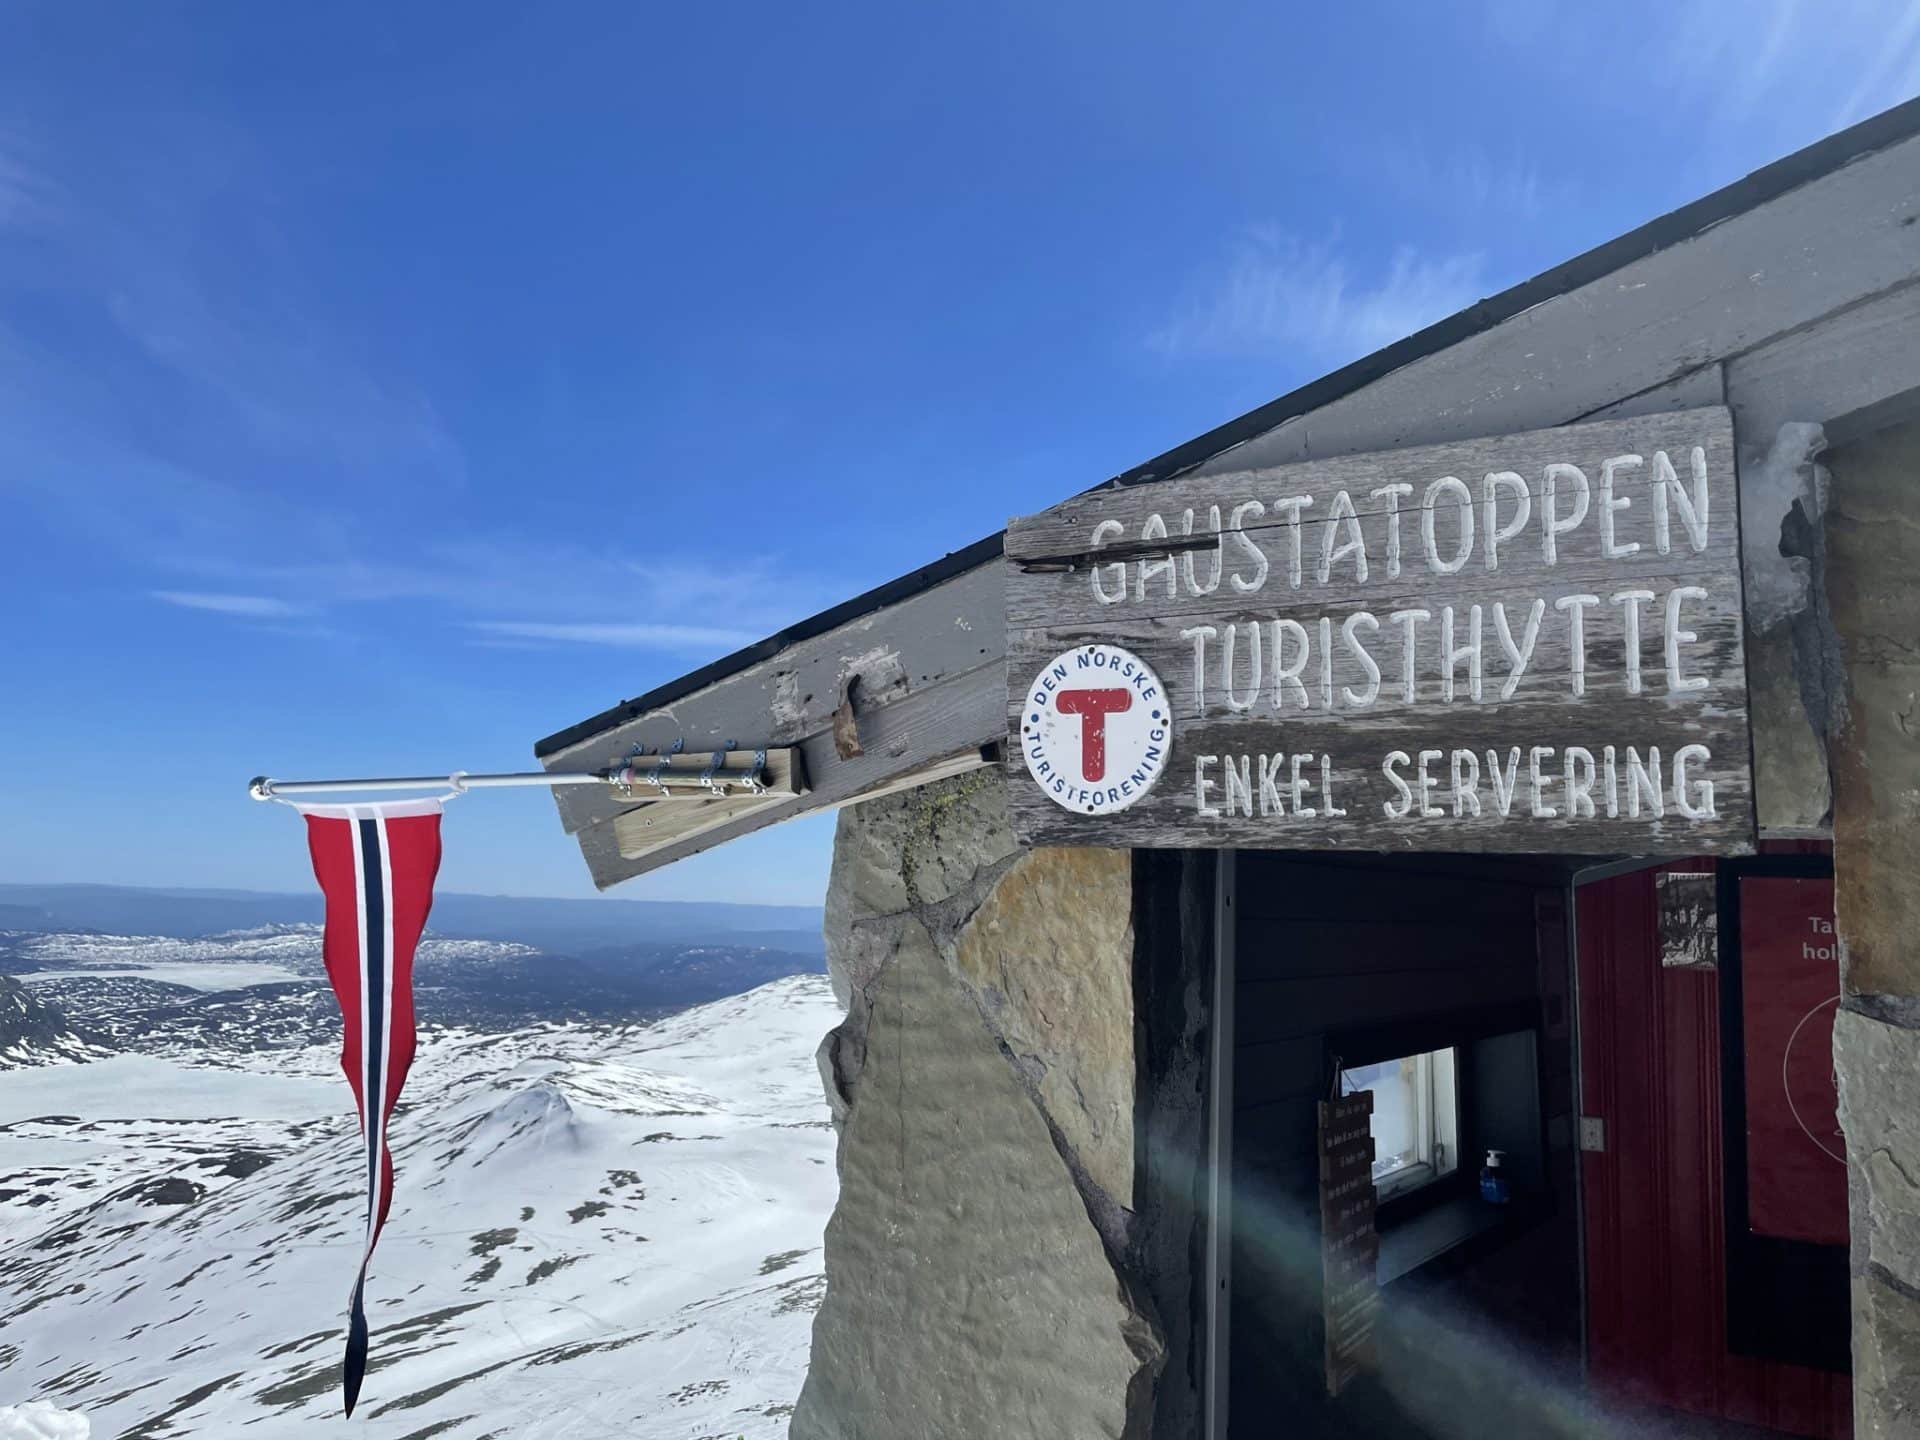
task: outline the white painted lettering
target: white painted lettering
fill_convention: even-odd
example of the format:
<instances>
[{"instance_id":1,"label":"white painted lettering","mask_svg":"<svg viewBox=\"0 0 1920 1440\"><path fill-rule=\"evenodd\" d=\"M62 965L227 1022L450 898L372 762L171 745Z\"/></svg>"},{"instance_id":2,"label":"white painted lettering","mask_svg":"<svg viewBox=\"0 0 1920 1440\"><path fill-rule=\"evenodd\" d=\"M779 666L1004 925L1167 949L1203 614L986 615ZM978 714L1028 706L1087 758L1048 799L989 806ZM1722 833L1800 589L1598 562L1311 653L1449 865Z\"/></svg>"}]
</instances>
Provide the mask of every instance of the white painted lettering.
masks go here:
<instances>
[{"instance_id":1,"label":"white painted lettering","mask_svg":"<svg viewBox=\"0 0 1920 1440\"><path fill-rule=\"evenodd\" d=\"M1403 632L1403 695L1406 703L1414 703L1416 696L1417 629L1420 623L1431 619L1431 613L1425 609L1408 609L1391 612L1388 618L1390 623L1401 625Z\"/></svg>"},{"instance_id":2,"label":"white painted lettering","mask_svg":"<svg viewBox=\"0 0 1920 1440\"><path fill-rule=\"evenodd\" d=\"M1590 750L1578 746L1567 746L1563 752L1564 782L1568 818L1593 818L1596 812L1592 792L1596 776L1595 760Z\"/></svg>"},{"instance_id":3,"label":"white painted lettering","mask_svg":"<svg viewBox=\"0 0 1920 1440\"><path fill-rule=\"evenodd\" d=\"M1284 515L1289 531L1289 583L1291 588L1298 589L1302 582L1303 567L1302 544L1302 512L1314 503L1312 496L1295 495L1280 498L1273 507L1274 515Z\"/></svg>"},{"instance_id":4,"label":"white painted lettering","mask_svg":"<svg viewBox=\"0 0 1920 1440\"><path fill-rule=\"evenodd\" d=\"M1640 607L1655 600L1653 592L1641 588L1616 592L1612 597L1612 603L1621 607L1624 633L1624 650L1628 693L1636 695L1642 693L1642 669Z\"/></svg>"},{"instance_id":5,"label":"white painted lettering","mask_svg":"<svg viewBox=\"0 0 1920 1440\"><path fill-rule=\"evenodd\" d=\"M1272 646L1274 671L1273 686L1273 704L1276 711L1285 710L1288 694L1292 695L1301 709L1310 708L1308 693L1300 677L1311 655L1308 634L1302 625L1290 619L1277 619L1272 622L1273 632ZM1283 640L1291 638L1297 650L1291 661L1286 660L1286 650Z\"/></svg>"},{"instance_id":6,"label":"white painted lettering","mask_svg":"<svg viewBox=\"0 0 1920 1440\"><path fill-rule=\"evenodd\" d=\"M1215 626L1205 625L1183 629L1180 633L1180 639L1193 641L1194 650L1194 685L1195 703L1198 713L1204 714L1206 709L1205 682L1206 645L1216 637L1218 633Z\"/></svg>"},{"instance_id":7,"label":"white painted lettering","mask_svg":"<svg viewBox=\"0 0 1920 1440\"><path fill-rule=\"evenodd\" d=\"M1126 565L1119 560L1107 564L1094 566L1090 571L1093 590L1098 602L1104 605L1119 603L1127 599ZM1125 534L1121 521L1109 519L1100 522L1095 526L1089 548L1096 552L1104 548L1109 539ZM1102 584L1102 571L1117 588L1111 591Z\"/></svg>"},{"instance_id":8,"label":"white painted lettering","mask_svg":"<svg viewBox=\"0 0 1920 1440\"><path fill-rule=\"evenodd\" d=\"M1487 472L1483 484L1483 500L1485 539L1485 568L1490 572L1498 570L1498 548L1501 543L1518 535L1526 525L1531 513L1531 496L1527 483L1517 472ZM1517 502L1512 518L1504 527L1500 525L1498 514L1498 497L1502 487L1515 494Z\"/></svg>"},{"instance_id":9,"label":"white painted lettering","mask_svg":"<svg viewBox=\"0 0 1920 1440\"><path fill-rule=\"evenodd\" d=\"M1380 689L1381 673L1378 663L1355 633L1362 625L1376 635L1379 628L1377 618L1368 611L1360 611L1349 615L1342 627L1342 637L1348 651L1359 663L1367 678L1366 688L1357 691L1350 685L1342 688L1342 697L1349 708L1365 708L1375 704Z\"/></svg>"},{"instance_id":10,"label":"white painted lettering","mask_svg":"<svg viewBox=\"0 0 1920 1440\"><path fill-rule=\"evenodd\" d=\"M1471 637L1464 645L1455 645L1455 612L1452 606L1442 607L1442 699L1450 704L1454 700L1456 667L1462 659L1468 662L1468 683L1470 696L1477 704L1482 698L1483 665L1482 656L1482 607L1476 603L1469 607L1468 621Z\"/></svg>"},{"instance_id":11,"label":"white painted lettering","mask_svg":"<svg viewBox=\"0 0 1920 1440\"><path fill-rule=\"evenodd\" d=\"M1585 667L1586 657L1584 627L1584 613L1586 609L1596 607L1601 603L1599 596L1592 594L1578 594L1561 597L1554 602L1555 608L1568 616L1571 693L1577 697L1585 694Z\"/></svg>"},{"instance_id":12,"label":"white painted lettering","mask_svg":"<svg viewBox=\"0 0 1920 1440\"><path fill-rule=\"evenodd\" d=\"M1709 496L1704 448L1692 447L1690 457L1693 488L1690 496L1665 451L1656 451L1653 460L1653 483L1656 501L1654 520L1656 549L1661 556L1669 553L1671 542L1670 508L1677 504L1691 547L1695 553L1705 552L1708 540Z\"/></svg>"},{"instance_id":13,"label":"white painted lettering","mask_svg":"<svg viewBox=\"0 0 1920 1440\"><path fill-rule=\"evenodd\" d=\"M1644 462L1637 453L1610 457L1603 462L1600 489L1599 514L1603 558L1612 559L1623 558L1641 549L1639 542L1616 543L1616 512L1631 508L1631 497L1615 495L1615 476L1618 471L1637 467Z\"/></svg>"},{"instance_id":14,"label":"white painted lettering","mask_svg":"<svg viewBox=\"0 0 1920 1440\"><path fill-rule=\"evenodd\" d=\"M1224 567L1224 536L1221 532L1219 505L1209 506L1210 527L1216 538L1214 547L1211 577L1204 586L1197 583L1195 569L1195 551L1190 548L1182 552L1181 561L1186 590L1190 596L1198 597L1212 594L1219 587ZM1183 531L1187 537L1192 537L1194 530L1194 511L1188 508L1184 513Z\"/></svg>"},{"instance_id":15,"label":"white painted lettering","mask_svg":"<svg viewBox=\"0 0 1920 1440\"><path fill-rule=\"evenodd\" d=\"M1293 754L1290 759L1289 805L1295 818L1313 818L1317 813L1315 808L1304 803L1305 792L1313 788L1311 781L1305 780L1301 773L1303 762L1310 762L1314 757L1310 754Z\"/></svg>"},{"instance_id":16,"label":"white painted lettering","mask_svg":"<svg viewBox=\"0 0 1920 1440\"><path fill-rule=\"evenodd\" d=\"M1464 482L1453 476L1444 476L1429 484L1423 497L1421 521L1422 537L1429 569L1436 573L1453 574L1463 568L1471 554L1474 538L1474 508L1471 494ZM1443 561L1439 554L1435 533L1436 511L1442 495L1447 496L1457 508L1459 519L1458 545L1456 553L1450 560Z\"/></svg>"},{"instance_id":17,"label":"white painted lettering","mask_svg":"<svg viewBox=\"0 0 1920 1440\"><path fill-rule=\"evenodd\" d=\"M1549 761L1555 752L1553 747L1532 746L1529 751L1530 813L1533 818L1556 819L1559 813L1556 808L1546 803L1544 792L1546 788L1555 782L1556 777L1542 770L1542 760Z\"/></svg>"},{"instance_id":18,"label":"white painted lettering","mask_svg":"<svg viewBox=\"0 0 1920 1440\"><path fill-rule=\"evenodd\" d=\"M1676 808L1685 818L1695 820L1716 818L1713 781L1708 777L1689 782L1689 767L1696 762L1703 766L1711 763L1711 753L1708 747L1698 744L1689 744L1680 748L1673 757L1672 778L1673 797Z\"/></svg>"},{"instance_id":19,"label":"white painted lettering","mask_svg":"<svg viewBox=\"0 0 1920 1440\"><path fill-rule=\"evenodd\" d=\"M1246 500L1235 506L1231 513L1229 534L1246 553L1256 567L1250 580L1236 571L1231 578L1232 588L1243 593L1256 591L1264 587L1269 573L1269 561L1264 551L1253 537L1244 532L1244 523L1249 518L1257 519L1265 514L1265 506L1260 500Z\"/></svg>"},{"instance_id":20,"label":"white painted lettering","mask_svg":"<svg viewBox=\"0 0 1920 1440\"><path fill-rule=\"evenodd\" d=\"M1243 626L1239 623L1228 623L1221 644L1222 667L1221 678L1226 705L1233 711L1244 712L1251 710L1259 697L1262 678L1261 624L1254 620L1245 624L1249 639L1246 688L1244 698L1236 694L1234 681L1236 641Z\"/></svg>"},{"instance_id":21,"label":"white painted lettering","mask_svg":"<svg viewBox=\"0 0 1920 1440\"><path fill-rule=\"evenodd\" d=\"M1471 749L1455 748L1451 755L1452 813L1457 819L1469 810L1476 818L1482 813L1477 791L1480 767L1477 755Z\"/></svg>"},{"instance_id":22,"label":"white painted lettering","mask_svg":"<svg viewBox=\"0 0 1920 1440\"><path fill-rule=\"evenodd\" d=\"M1695 632L1681 628L1680 614L1681 606L1687 599L1706 601L1709 597L1707 589L1696 586L1677 586L1668 593L1665 611L1665 659L1668 694L1704 690L1709 686L1706 676L1683 677L1680 656L1680 644L1697 642L1698 637Z\"/></svg>"},{"instance_id":23,"label":"white painted lettering","mask_svg":"<svg viewBox=\"0 0 1920 1440\"><path fill-rule=\"evenodd\" d=\"M1416 770L1418 805L1418 813L1423 817L1437 817L1443 815L1441 809L1432 803L1432 794L1437 778L1429 774L1429 763L1443 758L1443 752L1438 750L1420 750Z\"/></svg>"},{"instance_id":24,"label":"white painted lettering","mask_svg":"<svg viewBox=\"0 0 1920 1440\"><path fill-rule=\"evenodd\" d=\"M1333 710L1334 700L1332 639L1332 621L1324 616L1317 622L1320 659L1321 696L1323 708L1329 711Z\"/></svg>"},{"instance_id":25,"label":"white painted lettering","mask_svg":"<svg viewBox=\"0 0 1920 1440\"><path fill-rule=\"evenodd\" d=\"M1590 489L1587 477L1579 467L1563 463L1552 463L1545 467L1543 486L1543 554L1546 565L1556 565L1558 538L1576 529L1587 518L1590 502ZM1556 495L1558 485L1563 481L1572 483L1578 500L1570 514L1563 519L1557 514Z\"/></svg>"},{"instance_id":26,"label":"white painted lettering","mask_svg":"<svg viewBox=\"0 0 1920 1440\"><path fill-rule=\"evenodd\" d=\"M1216 819L1221 817L1220 809L1210 803L1208 798L1216 783L1207 773L1209 769L1218 763L1218 755L1197 755L1195 759L1195 793L1197 813L1202 819Z\"/></svg>"},{"instance_id":27,"label":"white painted lettering","mask_svg":"<svg viewBox=\"0 0 1920 1440\"><path fill-rule=\"evenodd\" d=\"M1350 557L1354 565L1354 581L1364 583L1369 576L1365 541L1354 506L1347 489L1340 489L1336 493L1325 523L1317 576L1319 583L1328 584L1333 566ZM1346 536L1345 541L1336 542L1344 525Z\"/></svg>"},{"instance_id":28,"label":"white painted lettering","mask_svg":"<svg viewBox=\"0 0 1920 1440\"><path fill-rule=\"evenodd\" d=\"M1262 817L1284 814L1278 783L1281 768L1286 756L1282 754L1261 754L1259 758L1259 777L1260 813Z\"/></svg>"},{"instance_id":29,"label":"white painted lettering","mask_svg":"<svg viewBox=\"0 0 1920 1440\"><path fill-rule=\"evenodd\" d=\"M1497 752L1490 749L1486 752L1488 775L1493 788L1495 802L1502 818L1510 817L1512 801L1515 793L1521 756L1521 749L1516 746L1511 748L1505 769L1503 773Z\"/></svg>"},{"instance_id":30,"label":"white painted lettering","mask_svg":"<svg viewBox=\"0 0 1920 1440\"><path fill-rule=\"evenodd\" d=\"M1637 749L1628 745L1626 752L1628 803L1629 817L1636 818L1640 817L1643 799L1653 817L1658 818L1664 816L1664 792L1661 780L1661 758L1658 746L1649 746L1647 762L1643 763Z\"/></svg>"},{"instance_id":31,"label":"white painted lettering","mask_svg":"<svg viewBox=\"0 0 1920 1440\"><path fill-rule=\"evenodd\" d=\"M1409 482L1394 482L1372 489L1369 493L1371 499L1386 500L1388 525L1387 566L1388 578L1397 578L1401 571L1402 544L1400 520L1401 516L1400 499L1411 496L1414 488Z\"/></svg>"},{"instance_id":32,"label":"white painted lettering","mask_svg":"<svg viewBox=\"0 0 1920 1440\"><path fill-rule=\"evenodd\" d=\"M1398 768L1412 764L1411 757L1405 752L1396 750L1388 754L1382 762L1382 772L1396 791L1399 799L1382 801L1383 812L1388 819L1402 819L1408 815L1413 805L1413 793L1406 781L1398 772Z\"/></svg>"},{"instance_id":33,"label":"white painted lettering","mask_svg":"<svg viewBox=\"0 0 1920 1440\"><path fill-rule=\"evenodd\" d=\"M1535 598L1531 603L1519 644L1514 641L1504 602L1496 602L1494 609L1495 629L1509 664L1509 673L1502 686L1500 700L1509 700L1514 695L1536 645L1546 606L1544 599Z\"/></svg>"},{"instance_id":34,"label":"white painted lettering","mask_svg":"<svg viewBox=\"0 0 1920 1440\"><path fill-rule=\"evenodd\" d=\"M1229 814L1237 813L1249 819L1253 816L1254 796L1251 780L1250 756L1243 754L1237 757L1231 756L1222 757L1224 763L1225 791L1224 809Z\"/></svg>"},{"instance_id":35,"label":"white painted lettering","mask_svg":"<svg viewBox=\"0 0 1920 1440\"><path fill-rule=\"evenodd\" d=\"M1338 807L1335 801L1331 757L1323 754L1319 757L1321 780L1320 786L1321 796L1321 814L1331 818L1345 817L1348 812L1343 808Z\"/></svg>"},{"instance_id":36,"label":"white painted lettering","mask_svg":"<svg viewBox=\"0 0 1920 1440\"><path fill-rule=\"evenodd\" d=\"M1173 553L1169 550L1163 556L1142 560L1136 582L1136 601L1145 602L1148 584L1164 571L1167 583L1167 598L1171 600L1177 598L1176 562ZM1168 531L1163 519L1158 513L1150 514L1142 528L1141 537L1142 542L1168 539Z\"/></svg>"}]
</instances>

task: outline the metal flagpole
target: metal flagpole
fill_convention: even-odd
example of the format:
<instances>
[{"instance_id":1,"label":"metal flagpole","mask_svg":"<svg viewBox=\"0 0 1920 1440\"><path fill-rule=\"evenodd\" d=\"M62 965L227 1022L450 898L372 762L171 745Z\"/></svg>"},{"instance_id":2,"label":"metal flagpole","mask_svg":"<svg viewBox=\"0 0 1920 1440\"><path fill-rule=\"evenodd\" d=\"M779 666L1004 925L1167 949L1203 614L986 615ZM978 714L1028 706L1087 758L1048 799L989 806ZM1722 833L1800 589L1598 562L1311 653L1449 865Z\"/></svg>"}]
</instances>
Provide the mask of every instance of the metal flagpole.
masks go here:
<instances>
[{"instance_id":1,"label":"metal flagpole","mask_svg":"<svg viewBox=\"0 0 1920 1440\"><path fill-rule=\"evenodd\" d=\"M457 771L449 775L289 781L260 776L249 781L248 792L255 801L270 801L295 795L437 789L459 794L471 789L535 786L550 787L595 784L611 787L636 798L707 798L717 794L766 792L770 787L763 751L749 765L722 765L718 752L703 769L684 762L697 758L685 755L677 766L666 756L637 757L634 762L600 771L511 772L474 774Z\"/></svg>"}]
</instances>

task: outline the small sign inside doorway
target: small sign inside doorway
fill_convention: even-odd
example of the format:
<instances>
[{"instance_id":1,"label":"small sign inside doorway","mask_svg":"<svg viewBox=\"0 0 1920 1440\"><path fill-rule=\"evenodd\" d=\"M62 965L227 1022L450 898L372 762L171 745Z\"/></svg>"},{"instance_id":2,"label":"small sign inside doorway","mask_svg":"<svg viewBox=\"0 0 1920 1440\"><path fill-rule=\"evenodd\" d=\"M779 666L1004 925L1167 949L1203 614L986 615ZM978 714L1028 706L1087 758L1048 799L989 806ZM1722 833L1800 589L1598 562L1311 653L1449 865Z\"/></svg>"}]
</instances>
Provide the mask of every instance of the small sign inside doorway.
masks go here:
<instances>
[{"instance_id":1,"label":"small sign inside doorway","mask_svg":"<svg viewBox=\"0 0 1920 1440\"><path fill-rule=\"evenodd\" d=\"M1663 871L1657 876L1656 887L1662 967L1712 971L1718 967L1717 881L1713 873L1694 871Z\"/></svg>"},{"instance_id":2,"label":"small sign inside doorway","mask_svg":"<svg viewBox=\"0 0 1920 1440\"><path fill-rule=\"evenodd\" d=\"M1375 1148L1371 1127L1374 1097L1370 1090L1362 1090L1318 1105L1326 1380L1329 1396L1337 1396L1372 1361L1374 1321L1380 1299L1376 1280L1378 1238L1375 1227L1376 1193L1372 1177Z\"/></svg>"}]
</instances>

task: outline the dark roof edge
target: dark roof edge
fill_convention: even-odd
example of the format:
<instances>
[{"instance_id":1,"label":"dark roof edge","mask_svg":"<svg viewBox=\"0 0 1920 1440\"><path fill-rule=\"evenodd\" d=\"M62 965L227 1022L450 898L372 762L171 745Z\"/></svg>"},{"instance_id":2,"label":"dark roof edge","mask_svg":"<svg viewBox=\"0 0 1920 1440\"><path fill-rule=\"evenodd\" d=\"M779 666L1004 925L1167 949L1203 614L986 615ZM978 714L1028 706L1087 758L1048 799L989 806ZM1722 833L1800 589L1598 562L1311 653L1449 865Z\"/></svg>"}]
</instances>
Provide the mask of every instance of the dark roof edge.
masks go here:
<instances>
[{"instance_id":1,"label":"dark roof edge","mask_svg":"<svg viewBox=\"0 0 1920 1440\"><path fill-rule=\"evenodd\" d=\"M536 742L535 757L543 760L556 753L775 656L787 648L910 597L1000 556L1004 532L989 536L896 579L847 600L665 684Z\"/></svg>"},{"instance_id":2,"label":"dark roof edge","mask_svg":"<svg viewBox=\"0 0 1920 1440\"><path fill-rule=\"evenodd\" d=\"M1920 99L1914 99L1840 131L1696 200L1242 415L1109 480L1107 485L1132 485L1170 478L1258 435L1352 393L1398 369L1486 331L1532 307L1580 287L1844 167L1852 161L1920 134ZM540 760L775 656L786 648L910 597L1000 555L1004 532L985 538L654 689L536 742L535 753Z\"/></svg>"}]
</instances>

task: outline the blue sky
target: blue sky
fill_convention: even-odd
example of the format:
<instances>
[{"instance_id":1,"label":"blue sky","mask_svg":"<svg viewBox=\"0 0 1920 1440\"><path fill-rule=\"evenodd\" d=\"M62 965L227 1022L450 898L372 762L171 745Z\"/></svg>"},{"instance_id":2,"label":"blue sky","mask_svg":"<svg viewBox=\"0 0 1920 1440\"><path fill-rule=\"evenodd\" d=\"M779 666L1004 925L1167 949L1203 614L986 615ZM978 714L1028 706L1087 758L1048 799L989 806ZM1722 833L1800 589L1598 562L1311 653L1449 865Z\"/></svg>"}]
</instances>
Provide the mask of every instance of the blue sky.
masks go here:
<instances>
[{"instance_id":1,"label":"blue sky","mask_svg":"<svg viewBox=\"0 0 1920 1440\"><path fill-rule=\"evenodd\" d=\"M1910 94L1920 85L1920 3L1757 3L1143 6L1102 5L11 7L0 89L0 877L295 889L312 883L292 817L243 798L246 777L523 768L534 739L988 532ZM528 894L591 893L544 793L467 797L449 813L445 889ZM811 902L823 890L832 820L791 824L622 888L631 895Z\"/></svg>"}]
</instances>

